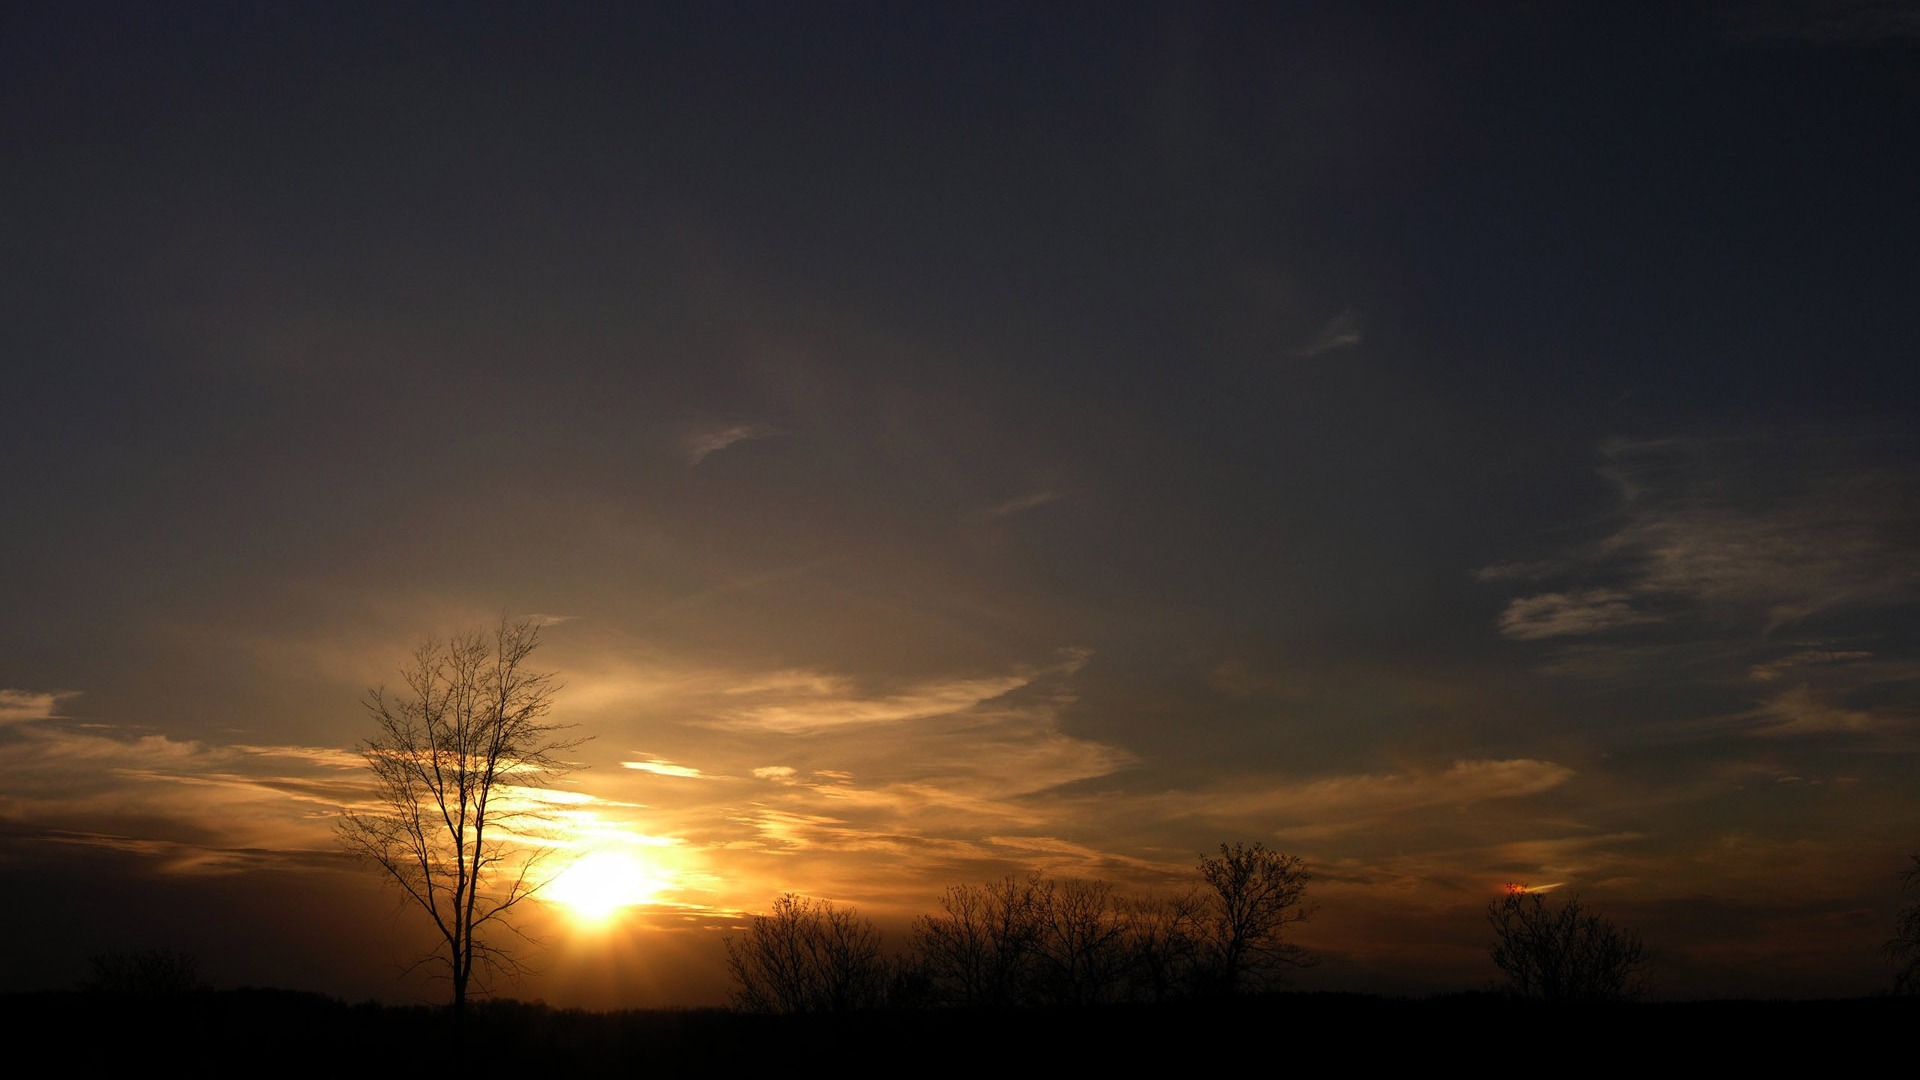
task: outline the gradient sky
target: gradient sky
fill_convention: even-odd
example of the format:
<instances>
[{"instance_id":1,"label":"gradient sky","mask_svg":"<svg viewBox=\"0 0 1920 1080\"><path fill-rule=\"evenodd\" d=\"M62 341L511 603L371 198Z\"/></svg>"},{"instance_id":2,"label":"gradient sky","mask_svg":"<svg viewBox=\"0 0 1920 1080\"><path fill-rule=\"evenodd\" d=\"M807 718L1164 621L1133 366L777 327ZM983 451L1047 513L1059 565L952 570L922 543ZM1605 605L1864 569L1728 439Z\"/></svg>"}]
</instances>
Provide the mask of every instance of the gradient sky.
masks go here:
<instances>
[{"instance_id":1,"label":"gradient sky","mask_svg":"<svg viewBox=\"0 0 1920 1080\"><path fill-rule=\"evenodd\" d=\"M1664 995L1868 994L1885 988L1899 872L1920 842L1920 17L1909 4L1409 5L1300 2L1240 5L289 5L16 5L0 18L0 418L0 874L0 916L16 938L0 989L73 985L91 952L156 946L195 953L209 979L410 1001L441 993L398 975L425 927L332 844L332 816L362 791L363 698L427 638L521 614L547 621L540 661L564 680L555 715L590 737L564 806L579 849L635 852L657 876L649 900L600 929L534 912L536 976L506 992L595 1007L720 1001L720 930L789 889L856 905L894 931L951 885L1028 871L1170 890L1221 840L1260 840L1308 860L1318 912L1297 937L1324 959L1297 987L1418 993L1486 985L1486 904L1508 880L1557 886L1644 933Z\"/></svg>"}]
</instances>

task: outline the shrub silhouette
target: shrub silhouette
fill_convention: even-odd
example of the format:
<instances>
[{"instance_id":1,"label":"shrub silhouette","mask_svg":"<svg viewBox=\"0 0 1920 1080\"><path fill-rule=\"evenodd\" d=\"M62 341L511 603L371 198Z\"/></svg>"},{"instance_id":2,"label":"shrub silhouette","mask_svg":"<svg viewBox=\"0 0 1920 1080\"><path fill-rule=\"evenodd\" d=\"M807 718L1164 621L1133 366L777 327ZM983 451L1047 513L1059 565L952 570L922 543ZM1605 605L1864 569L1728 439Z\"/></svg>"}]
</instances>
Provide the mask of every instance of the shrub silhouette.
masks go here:
<instances>
[{"instance_id":1,"label":"shrub silhouette","mask_svg":"<svg viewBox=\"0 0 1920 1080\"><path fill-rule=\"evenodd\" d=\"M1508 885L1505 897L1489 903L1487 916L1495 934L1490 956L1507 981L1507 990L1518 997L1555 1002L1592 1002L1632 1000L1644 994L1647 957L1639 936L1584 908L1576 895L1557 908L1549 904L1541 893L1530 891L1523 885Z\"/></svg>"},{"instance_id":2,"label":"shrub silhouette","mask_svg":"<svg viewBox=\"0 0 1920 1080\"><path fill-rule=\"evenodd\" d=\"M1897 995L1920 995L1920 898L1913 903L1903 908L1897 916L1895 936L1886 943L1883 950L1898 966L1895 974L1893 991ZM1911 855L1912 864L1902 875L1903 888L1910 891L1920 891L1920 854Z\"/></svg>"},{"instance_id":3,"label":"shrub silhouette","mask_svg":"<svg viewBox=\"0 0 1920 1080\"><path fill-rule=\"evenodd\" d=\"M83 987L90 992L148 997L185 994L205 988L199 978L197 960L186 954L160 949L133 952L113 951L89 957L93 975Z\"/></svg>"}]
</instances>

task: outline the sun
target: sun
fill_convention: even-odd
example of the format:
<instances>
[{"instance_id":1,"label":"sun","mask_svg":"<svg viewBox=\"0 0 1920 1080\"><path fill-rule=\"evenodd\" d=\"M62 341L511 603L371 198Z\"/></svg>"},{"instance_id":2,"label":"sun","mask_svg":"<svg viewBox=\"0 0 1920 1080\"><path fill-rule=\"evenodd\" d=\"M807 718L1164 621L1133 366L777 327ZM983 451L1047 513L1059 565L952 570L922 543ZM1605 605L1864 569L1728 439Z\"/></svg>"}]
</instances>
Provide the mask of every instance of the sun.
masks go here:
<instances>
[{"instance_id":1,"label":"sun","mask_svg":"<svg viewBox=\"0 0 1920 1080\"><path fill-rule=\"evenodd\" d=\"M660 874L625 852L611 849L599 849L583 855L575 860L543 889L541 895L544 899L566 905L579 920L592 923L605 922L621 909L650 902L666 883Z\"/></svg>"}]
</instances>

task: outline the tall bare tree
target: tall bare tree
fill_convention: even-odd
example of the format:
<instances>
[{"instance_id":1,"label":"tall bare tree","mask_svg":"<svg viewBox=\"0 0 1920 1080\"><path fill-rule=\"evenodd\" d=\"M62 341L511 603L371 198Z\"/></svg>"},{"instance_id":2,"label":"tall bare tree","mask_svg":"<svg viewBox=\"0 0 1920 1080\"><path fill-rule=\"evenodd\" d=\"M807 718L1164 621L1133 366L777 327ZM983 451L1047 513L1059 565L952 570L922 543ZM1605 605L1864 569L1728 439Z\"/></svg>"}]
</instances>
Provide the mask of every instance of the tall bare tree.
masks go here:
<instances>
[{"instance_id":1,"label":"tall bare tree","mask_svg":"<svg viewBox=\"0 0 1920 1080\"><path fill-rule=\"evenodd\" d=\"M370 799L343 810L336 832L344 848L375 866L433 921L440 943L419 962L441 967L451 983L456 1017L463 1017L470 984L483 988L487 972L517 973L519 965L493 932L512 929L509 914L544 883L536 871L544 847L535 842L542 823L541 803L527 794L577 767L563 756L580 742L547 718L558 686L553 673L532 670L528 659L541 642L535 622L503 620L496 630L461 633L446 641L426 640L400 673L406 689L390 695L385 688L370 690L365 705L377 729L361 748L375 783Z\"/></svg>"},{"instance_id":2,"label":"tall bare tree","mask_svg":"<svg viewBox=\"0 0 1920 1080\"><path fill-rule=\"evenodd\" d=\"M1309 966L1315 961L1309 952L1286 938L1291 927L1312 914L1302 901L1310 876L1301 858L1268 849L1259 843L1221 843L1219 856L1202 858L1197 866L1206 886L1201 893L1200 939L1204 966L1214 989L1229 994L1271 986L1290 968Z\"/></svg>"}]
</instances>

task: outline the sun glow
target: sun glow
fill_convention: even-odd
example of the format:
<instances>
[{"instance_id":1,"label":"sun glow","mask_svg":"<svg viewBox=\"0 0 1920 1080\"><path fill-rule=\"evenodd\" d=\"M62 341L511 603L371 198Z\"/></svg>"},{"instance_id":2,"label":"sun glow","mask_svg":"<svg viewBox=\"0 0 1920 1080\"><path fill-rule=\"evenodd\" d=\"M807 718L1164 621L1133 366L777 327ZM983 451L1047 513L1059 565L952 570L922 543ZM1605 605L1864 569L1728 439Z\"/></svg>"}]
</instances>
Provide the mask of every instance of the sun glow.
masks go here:
<instances>
[{"instance_id":1,"label":"sun glow","mask_svg":"<svg viewBox=\"0 0 1920 1080\"><path fill-rule=\"evenodd\" d=\"M668 883L663 874L623 851L603 848L581 855L539 894L545 899L566 905L579 920L592 923L605 922L622 909L651 902Z\"/></svg>"}]
</instances>

